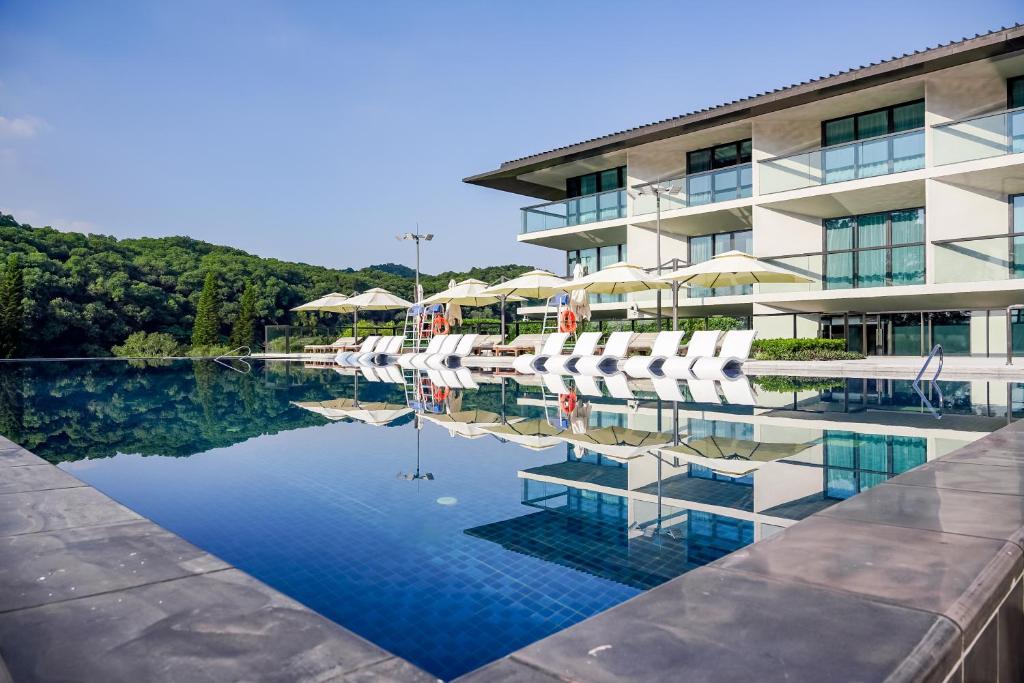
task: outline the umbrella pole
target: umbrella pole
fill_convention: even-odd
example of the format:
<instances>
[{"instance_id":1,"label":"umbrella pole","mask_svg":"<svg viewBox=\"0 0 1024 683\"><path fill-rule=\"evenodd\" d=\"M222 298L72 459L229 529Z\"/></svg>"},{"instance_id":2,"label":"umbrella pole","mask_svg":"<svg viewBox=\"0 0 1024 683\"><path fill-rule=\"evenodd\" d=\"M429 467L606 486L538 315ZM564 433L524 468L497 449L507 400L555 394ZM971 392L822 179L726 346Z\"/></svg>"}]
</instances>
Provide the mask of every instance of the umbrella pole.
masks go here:
<instances>
[{"instance_id":1,"label":"umbrella pole","mask_svg":"<svg viewBox=\"0 0 1024 683\"><path fill-rule=\"evenodd\" d=\"M678 331L678 288L679 286L677 282L673 282L672 287L672 316L673 320L672 331Z\"/></svg>"},{"instance_id":2,"label":"umbrella pole","mask_svg":"<svg viewBox=\"0 0 1024 683\"><path fill-rule=\"evenodd\" d=\"M506 337L506 323L505 306L507 295L501 296L500 305L501 329L501 343L505 343Z\"/></svg>"}]
</instances>

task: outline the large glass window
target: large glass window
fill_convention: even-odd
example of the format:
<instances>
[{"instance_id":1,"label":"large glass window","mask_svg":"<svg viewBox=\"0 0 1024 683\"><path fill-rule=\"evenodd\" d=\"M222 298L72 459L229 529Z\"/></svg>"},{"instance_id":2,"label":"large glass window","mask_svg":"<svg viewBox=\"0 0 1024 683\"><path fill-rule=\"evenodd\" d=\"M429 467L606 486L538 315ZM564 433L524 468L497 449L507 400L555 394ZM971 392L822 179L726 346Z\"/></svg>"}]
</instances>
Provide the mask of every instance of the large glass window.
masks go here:
<instances>
[{"instance_id":1,"label":"large glass window","mask_svg":"<svg viewBox=\"0 0 1024 683\"><path fill-rule=\"evenodd\" d=\"M826 147L898 132L924 128L924 100L919 100L830 120L822 122L822 145Z\"/></svg>"},{"instance_id":2,"label":"large glass window","mask_svg":"<svg viewBox=\"0 0 1024 683\"><path fill-rule=\"evenodd\" d=\"M689 262L691 265L709 260L715 256L733 250L752 253L752 230L739 231L698 236L689 238L688 243ZM701 287L689 287L689 297L694 298L746 294L751 294L753 290L750 285L731 287L717 287L712 289Z\"/></svg>"},{"instance_id":3,"label":"large glass window","mask_svg":"<svg viewBox=\"0 0 1024 683\"><path fill-rule=\"evenodd\" d=\"M927 461L927 441L922 437L887 436L841 431L826 430L824 436L825 497L844 499L868 489L898 474L905 472Z\"/></svg>"},{"instance_id":4,"label":"large glass window","mask_svg":"<svg viewBox=\"0 0 1024 683\"><path fill-rule=\"evenodd\" d=\"M929 323L931 327L932 345L941 344L945 355L970 355L971 350L970 329L970 311L929 312Z\"/></svg>"},{"instance_id":5,"label":"large glass window","mask_svg":"<svg viewBox=\"0 0 1024 683\"><path fill-rule=\"evenodd\" d=\"M916 208L856 216L827 219L823 222L825 253L825 289L836 289L921 284L925 281L924 241L925 237L924 212L923 208Z\"/></svg>"},{"instance_id":6,"label":"large glass window","mask_svg":"<svg viewBox=\"0 0 1024 683\"><path fill-rule=\"evenodd\" d=\"M567 251L567 275L571 278L575 265L578 263L583 265L587 273L592 273L627 259L626 244L618 244L571 251ZM603 294L601 295L592 295L591 302L596 303L620 302L625 300L624 295L620 294L611 295Z\"/></svg>"},{"instance_id":7,"label":"large glass window","mask_svg":"<svg viewBox=\"0 0 1024 683\"><path fill-rule=\"evenodd\" d=\"M752 139L747 139L698 150L687 152L687 166L686 171L688 175L743 164L750 163L752 154Z\"/></svg>"},{"instance_id":8,"label":"large glass window","mask_svg":"<svg viewBox=\"0 0 1024 683\"><path fill-rule=\"evenodd\" d=\"M1024 194L1010 196L1011 211L1010 222L1010 247L1012 270L1012 277L1017 278L1024 277Z\"/></svg>"},{"instance_id":9,"label":"large glass window","mask_svg":"<svg viewBox=\"0 0 1024 683\"><path fill-rule=\"evenodd\" d=\"M1024 76L1019 76L1008 80L1007 84L1008 88L1008 108L1015 108L1024 107Z\"/></svg>"},{"instance_id":10,"label":"large glass window","mask_svg":"<svg viewBox=\"0 0 1024 683\"><path fill-rule=\"evenodd\" d=\"M598 172L573 177L566 179L566 196L571 198L617 189L625 188L626 172L626 167L622 166Z\"/></svg>"}]
</instances>

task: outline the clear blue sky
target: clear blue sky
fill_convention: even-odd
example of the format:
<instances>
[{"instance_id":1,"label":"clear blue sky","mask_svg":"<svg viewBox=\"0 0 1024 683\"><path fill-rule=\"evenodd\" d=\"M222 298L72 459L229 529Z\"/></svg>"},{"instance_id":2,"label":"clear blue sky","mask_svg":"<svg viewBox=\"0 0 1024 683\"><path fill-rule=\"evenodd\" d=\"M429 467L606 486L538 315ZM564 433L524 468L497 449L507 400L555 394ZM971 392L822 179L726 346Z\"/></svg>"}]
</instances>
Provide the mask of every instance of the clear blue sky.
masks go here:
<instances>
[{"instance_id":1,"label":"clear blue sky","mask_svg":"<svg viewBox=\"0 0 1024 683\"><path fill-rule=\"evenodd\" d=\"M290 2L178 0L155 2L0 0L0 207L25 222L124 236L184 234L274 257L340 267L391 261L412 263L412 244L395 242L393 235L419 224L439 237L424 250L424 271L515 262L561 267L554 251L515 244L519 208L533 200L463 184L461 178L511 159L1013 23L1024 18L1019 0L699 3L691 2L632 3L599 1L433 2Z\"/></svg>"}]
</instances>

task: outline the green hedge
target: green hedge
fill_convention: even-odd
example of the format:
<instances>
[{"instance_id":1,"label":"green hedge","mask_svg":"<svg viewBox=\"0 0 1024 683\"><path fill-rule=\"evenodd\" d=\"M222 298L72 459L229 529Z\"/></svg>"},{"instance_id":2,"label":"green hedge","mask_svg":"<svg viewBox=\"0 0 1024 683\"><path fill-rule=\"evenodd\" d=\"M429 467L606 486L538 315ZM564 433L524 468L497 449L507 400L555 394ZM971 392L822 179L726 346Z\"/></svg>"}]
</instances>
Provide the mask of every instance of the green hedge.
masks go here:
<instances>
[{"instance_id":1,"label":"green hedge","mask_svg":"<svg viewBox=\"0 0 1024 683\"><path fill-rule=\"evenodd\" d=\"M842 387L845 383L842 378L792 377L784 376L757 376L752 379L758 387L765 391L777 393L790 393L808 391L825 391Z\"/></svg>"},{"instance_id":2,"label":"green hedge","mask_svg":"<svg viewBox=\"0 0 1024 683\"><path fill-rule=\"evenodd\" d=\"M805 338L756 339L753 348L755 360L778 360L797 361L820 360L850 360L864 358L861 354L845 350L846 341L841 339Z\"/></svg>"}]
</instances>

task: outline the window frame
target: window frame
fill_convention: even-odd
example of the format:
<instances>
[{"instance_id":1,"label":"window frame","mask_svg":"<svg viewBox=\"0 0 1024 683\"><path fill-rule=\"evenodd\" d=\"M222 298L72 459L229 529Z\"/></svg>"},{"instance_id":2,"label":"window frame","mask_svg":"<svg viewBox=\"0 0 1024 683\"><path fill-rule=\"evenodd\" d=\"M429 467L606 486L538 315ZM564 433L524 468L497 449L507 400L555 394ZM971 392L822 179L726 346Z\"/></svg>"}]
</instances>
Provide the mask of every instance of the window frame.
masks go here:
<instances>
[{"instance_id":1,"label":"window frame","mask_svg":"<svg viewBox=\"0 0 1024 683\"><path fill-rule=\"evenodd\" d=\"M894 109L919 103L923 105L926 98L918 98L918 99L902 102L887 106L853 113L821 121L820 126L820 134L821 148L823 149L852 144L861 141L894 134ZM854 128L854 139L845 142L835 143L830 145L826 144L826 125L838 121L852 117ZM886 123L887 133L863 138L859 136L859 117L877 113L886 111L887 125ZM916 130L924 130L925 124L919 127L898 132L905 133Z\"/></svg>"},{"instance_id":2,"label":"window frame","mask_svg":"<svg viewBox=\"0 0 1024 683\"><path fill-rule=\"evenodd\" d=\"M742 139L687 151L685 159L686 165L686 175L694 175L702 173L708 173L727 168L733 168L747 164L752 162L752 137ZM716 156L715 151L719 148L733 147L736 161L731 164L720 166L716 166L715 161ZM691 172L691 155L705 152L709 154L710 167L703 171ZM742 149L744 143L750 143L751 151L751 158L743 162Z\"/></svg>"},{"instance_id":3,"label":"window frame","mask_svg":"<svg viewBox=\"0 0 1024 683\"><path fill-rule=\"evenodd\" d=\"M1015 106L1012 99L1013 85L1018 82L1024 82L1024 75L1015 76L1007 78L1007 95L1006 99L1007 105L1007 109L1016 109L1024 107L1024 102Z\"/></svg>"},{"instance_id":4,"label":"window frame","mask_svg":"<svg viewBox=\"0 0 1024 683\"><path fill-rule=\"evenodd\" d=\"M881 212L871 212L847 216L839 216L822 219L822 281L824 290L828 292L828 255L851 253L851 287L841 289L872 289L876 287L861 287L857 284L859 277L859 260L857 256L860 252L884 250L886 259L884 282L881 287L906 286L908 285L893 285L892 252L894 248L921 247L925 250L925 264L923 270L925 282L920 284L927 284L927 212L924 206L891 209ZM892 231L893 225L892 214L906 211L919 211L922 217L923 236L921 241L894 244L892 240ZM872 215L885 214L885 245L860 248L859 243L859 218ZM852 219L851 248L829 250L828 245L826 222L842 219Z\"/></svg>"},{"instance_id":5,"label":"window frame","mask_svg":"<svg viewBox=\"0 0 1024 683\"><path fill-rule=\"evenodd\" d=\"M610 191L624 189L626 185L626 165L613 167L569 177L565 179L565 187L566 199L572 199ZM617 186L613 188L601 188L601 176L609 171L616 171ZM582 178L595 176L595 185L598 189L594 193L581 194ZM575 185L575 195L573 192L572 186Z\"/></svg>"}]
</instances>

